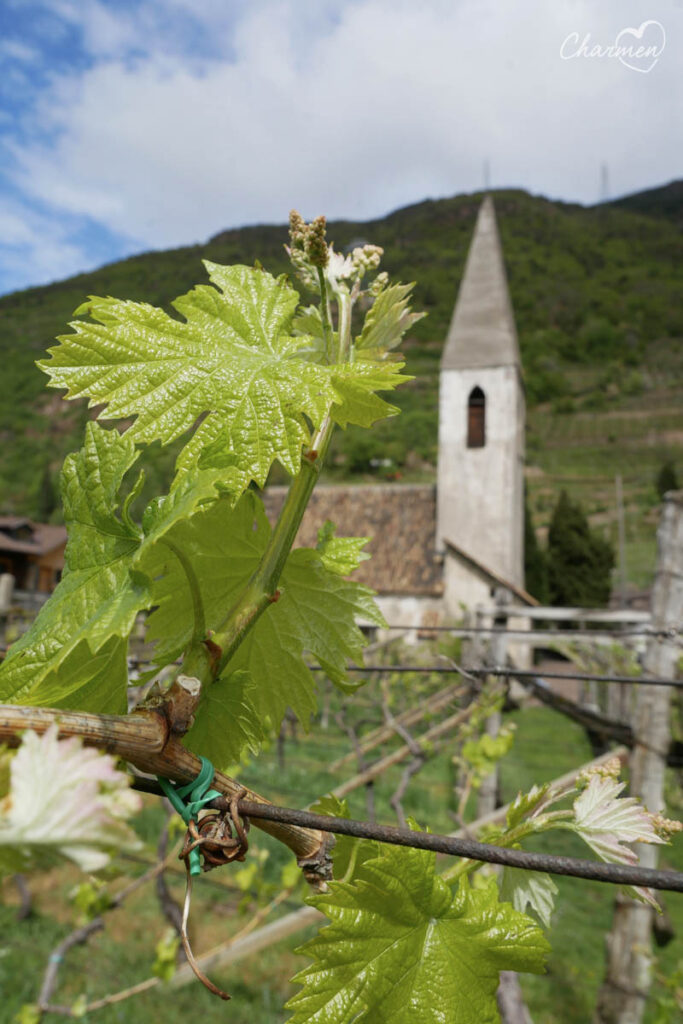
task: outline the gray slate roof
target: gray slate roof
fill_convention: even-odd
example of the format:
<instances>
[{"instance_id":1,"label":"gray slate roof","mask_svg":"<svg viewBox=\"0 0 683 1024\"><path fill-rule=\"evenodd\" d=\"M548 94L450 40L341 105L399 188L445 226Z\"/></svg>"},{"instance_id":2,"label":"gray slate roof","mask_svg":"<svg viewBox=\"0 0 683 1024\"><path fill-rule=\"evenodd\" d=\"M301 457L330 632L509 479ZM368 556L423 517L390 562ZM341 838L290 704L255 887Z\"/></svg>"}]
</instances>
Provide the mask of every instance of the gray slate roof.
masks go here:
<instances>
[{"instance_id":1,"label":"gray slate roof","mask_svg":"<svg viewBox=\"0 0 683 1024\"><path fill-rule=\"evenodd\" d=\"M441 364L443 370L520 365L519 349L492 197L486 196L480 208L454 312L443 352Z\"/></svg>"}]
</instances>

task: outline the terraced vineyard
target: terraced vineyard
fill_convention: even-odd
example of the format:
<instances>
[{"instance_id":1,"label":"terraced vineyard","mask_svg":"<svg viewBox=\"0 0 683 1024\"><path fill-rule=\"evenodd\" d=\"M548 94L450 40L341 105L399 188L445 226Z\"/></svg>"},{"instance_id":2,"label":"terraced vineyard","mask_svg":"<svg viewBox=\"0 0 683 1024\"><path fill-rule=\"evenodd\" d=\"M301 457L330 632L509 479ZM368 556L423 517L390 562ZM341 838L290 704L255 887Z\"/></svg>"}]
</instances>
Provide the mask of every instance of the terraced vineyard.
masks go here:
<instances>
[{"instance_id":1,"label":"terraced vineyard","mask_svg":"<svg viewBox=\"0 0 683 1024\"><path fill-rule=\"evenodd\" d=\"M527 440L527 484L535 522L542 536L558 492L562 487L583 504L593 526L602 527L615 546L617 541L616 475L621 474L624 496L627 580L636 587L645 587L651 581L655 552L655 531L659 516L659 500L654 484L658 472L666 460L683 465L683 346L655 344L649 348L637 377L626 374L637 394L623 393L624 374L613 368L569 373L569 399L539 406L529 412Z\"/></svg>"}]
</instances>

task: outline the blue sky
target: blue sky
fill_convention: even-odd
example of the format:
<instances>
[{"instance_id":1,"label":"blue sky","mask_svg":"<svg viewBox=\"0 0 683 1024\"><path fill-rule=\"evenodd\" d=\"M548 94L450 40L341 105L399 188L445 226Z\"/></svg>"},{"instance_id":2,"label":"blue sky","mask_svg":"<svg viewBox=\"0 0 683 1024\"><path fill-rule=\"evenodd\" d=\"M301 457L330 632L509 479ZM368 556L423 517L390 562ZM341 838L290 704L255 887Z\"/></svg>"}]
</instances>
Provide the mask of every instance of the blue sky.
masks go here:
<instances>
[{"instance_id":1,"label":"blue sky","mask_svg":"<svg viewBox=\"0 0 683 1024\"><path fill-rule=\"evenodd\" d=\"M683 122L683 3L679 0L568 0L555 4L535 0L223 0L0 0L0 293L62 278L136 252L202 241L226 227L255 222L283 222L292 204L307 214L367 218L419 199L481 188L483 161L490 161L492 186L519 186L554 197L593 203L598 198L601 163L607 163L612 194L623 194L683 176L681 134ZM563 42L574 33L603 48L616 41L654 45L659 55L651 68L641 59L628 64L608 56L573 57Z\"/></svg>"}]
</instances>

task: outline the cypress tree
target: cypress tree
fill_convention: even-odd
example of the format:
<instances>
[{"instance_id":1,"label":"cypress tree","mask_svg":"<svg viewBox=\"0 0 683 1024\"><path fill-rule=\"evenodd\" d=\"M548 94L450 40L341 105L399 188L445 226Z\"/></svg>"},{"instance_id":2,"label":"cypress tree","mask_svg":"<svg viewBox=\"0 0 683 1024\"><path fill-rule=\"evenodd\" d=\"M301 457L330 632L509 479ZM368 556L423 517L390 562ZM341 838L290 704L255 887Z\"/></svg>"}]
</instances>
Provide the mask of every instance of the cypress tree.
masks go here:
<instances>
[{"instance_id":1,"label":"cypress tree","mask_svg":"<svg viewBox=\"0 0 683 1024\"><path fill-rule=\"evenodd\" d=\"M547 554L548 580L548 598L551 605L597 607L607 605L611 590L611 572L615 561L612 546L589 527L587 518L580 504L572 502L566 491L562 491L554 510L549 530Z\"/></svg>"},{"instance_id":2,"label":"cypress tree","mask_svg":"<svg viewBox=\"0 0 683 1024\"><path fill-rule=\"evenodd\" d=\"M656 478L655 485L660 501L668 491L678 490L679 484L674 464L671 460L667 460L661 467Z\"/></svg>"}]
</instances>

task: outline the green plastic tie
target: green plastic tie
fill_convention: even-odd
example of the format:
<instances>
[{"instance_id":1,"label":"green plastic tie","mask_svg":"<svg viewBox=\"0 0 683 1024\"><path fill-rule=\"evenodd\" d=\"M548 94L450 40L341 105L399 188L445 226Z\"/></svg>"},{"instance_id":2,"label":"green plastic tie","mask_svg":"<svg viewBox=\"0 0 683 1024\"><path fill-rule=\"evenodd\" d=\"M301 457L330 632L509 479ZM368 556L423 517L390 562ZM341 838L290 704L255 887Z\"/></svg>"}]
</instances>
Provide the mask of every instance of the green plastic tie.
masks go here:
<instances>
[{"instance_id":1,"label":"green plastic tie","mask_svg":"<svg viewBox=\"0 0 683 1024\"><path fill-rule=\"evenodd\" d=\"M196 778L189 783L179 787L167 779L157 775L157 779L164 793L176 811L188 826L191 820L196 822L199 812L208 802L222 795L217 791L208 788L213 779L215 772L213 765L207 758L201 756L201 768ZM198 847L189 852L189 861L190 875L195 876L201 874L200 854Z\"/></svg>"}]
</instances>

